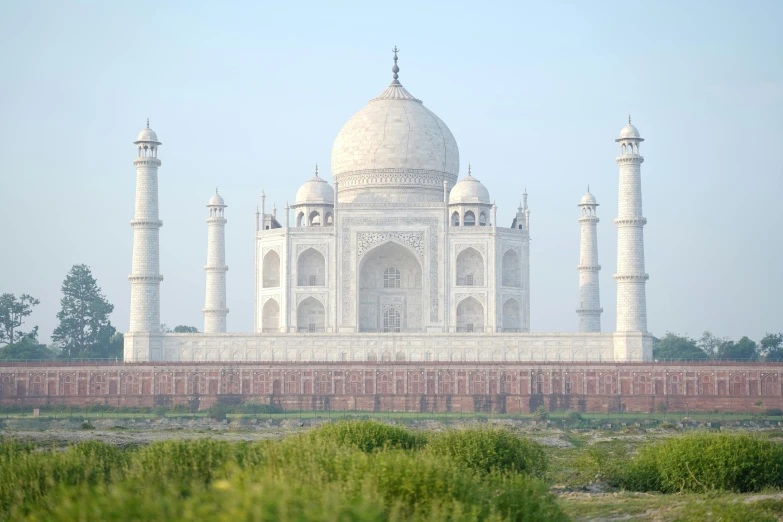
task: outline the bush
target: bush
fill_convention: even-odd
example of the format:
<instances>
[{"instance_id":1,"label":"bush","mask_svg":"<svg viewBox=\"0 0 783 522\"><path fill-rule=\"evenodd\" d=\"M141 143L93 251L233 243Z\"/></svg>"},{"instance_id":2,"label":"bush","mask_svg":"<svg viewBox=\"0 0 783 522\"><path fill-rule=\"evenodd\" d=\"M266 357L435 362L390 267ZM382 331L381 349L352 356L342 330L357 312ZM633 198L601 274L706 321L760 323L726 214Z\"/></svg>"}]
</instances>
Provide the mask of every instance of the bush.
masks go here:
<instances>
[{"instance_id":1,"label":"bush","mask_svg":"<svg viewBox=\"0 0 783 522\"><path fill-rule=\"evenodd\" d=\"M233 413L248 414L260 414L281 413L282 411L280 408L270 404L251 402L245 402L233 408Z\"/></svg>"},{"instance_id":2,"label":"bush","mask_svg":"<svg viewBox=\"0 0 783 522\"><path fill-rule=\"evenodd\" d=\"M166 407L162 406L158 406L154 408L152 412L155 416L160 417L165 417L166 413L169 411Z\"/></svg>"},{"instance_id":3,"label":"bush","mask_svg":"<svg viewBox=\"0 0 783 522\"><path fill-rule=\"evenodd\" d=\"M581 422L583 418L581 414L579 412L573 411L569 411L566 416L568 420L568 421L576 423Z\"/></svg>"},{"instance_id":4,"label":"bush","mask_svg":"<svg viewBox=\"0 0 783 522\"><path fill-rule=\"evenodd\" d=\"M655 444L644 446L636 456L617 474L618 484L627 489L646 491L653 490L667 493L684 491L701 492L713 490L721 490L739 492L753 492L768 488L780 488L783 484L783 446L748 435L737 435L701 433L671 439Z\"/></svg>"},{"instance_id":5,"label":"bush","mask_svg":"<svg viewBox=\"0 0 783 522\"><path fill-rule=\"evenodd\" d=\"M374 421L343 421L323 425L309 432L309 436L312 440L329 445L355 447L365 452L369 452L379 449L389 448L410 449L421 446L424 442L422 436L404 428L382 424Z\"/></svg>"},{"instance_id":6,"label":"bush","mask_svg":"<svg viewBox=\"0 0 783 522\"><path fill-rule=\"evenodd\" d=\"M533 416L534 420L539 421L544 421L548 419L549 415L549 414L546 409L545 406L542 405L537 407L533 414Z\"/></svg>"},{"instance_id":7,"label":"bush","mask_svg":"<svg viewBox=\"0 0 783 522\"><path fill-rule=\"evenodd\" d=\"M504 429L481 427L473 427L465 430L450 430L446 432L431 435L426 449L430 454L448 457L462 467L481 473L488 473L494 471L524 473L541 477L547 469L545 453L540 445L528 439L519 437Z\"/></svg>"},{"instance_id":8,"label":"bush","mask_svg":"<svg viewBox=\"0 0 783 522\"><path fill-rule=\"evenodd\" d=\"M777 408L769 408L765 410L765 415L768 416L783 416L783 409Z\"/></svg>"},{"instance_id":9,"label":"bush","mask_svg":"<svg viewBox=\"0 0 783 522\"><path fill-rule=\"evenodd\" d=\"M95 429L93 425L88 421L84 421L83 423L82 421L81 428L83 430L90 430Z\"/></svg>"},{"instance_id":10,"label":"bush","mask_svg":"<svg viewBox=\"0 0 783 522\"><path fill-rule=\"evenodd\" d=\"M216 403L207 408L207 416L215 420L221 421L225 419L228 412L226 407L220 403Z\"/></svg>"}]
</instances>

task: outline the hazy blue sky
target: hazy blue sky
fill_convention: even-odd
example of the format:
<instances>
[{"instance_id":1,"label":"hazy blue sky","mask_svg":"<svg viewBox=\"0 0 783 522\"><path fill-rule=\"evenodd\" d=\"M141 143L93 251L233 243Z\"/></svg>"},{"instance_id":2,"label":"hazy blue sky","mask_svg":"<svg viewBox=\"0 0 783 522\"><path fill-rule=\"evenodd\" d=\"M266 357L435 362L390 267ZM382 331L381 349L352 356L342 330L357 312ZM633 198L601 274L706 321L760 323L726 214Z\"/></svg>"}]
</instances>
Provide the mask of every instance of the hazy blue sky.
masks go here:
<instances>
[{"instance_id":1,"label":"hazy blue sky","mask_svg":"<svg viewBox=\"0 0 783 522\"><path fill-rule=\"evenodd\" d=\"M459 144L462 176L469 162L498 204L498 222L508 227L526 185L532 212L532 330L573 331L576 326L579 228L577 204L588 183L600 202L599 246L604 331L614 330L615 300L617 177L615 139L630 113L643 138L643 178L649 329L658 336L668 330L697 336L705 329L731 337L783 330L783 180L781 148L783 134L783 2L506 2L317 2L2 2L0 6L0 154L4 223L0 231L0 292L29 293L42 300L30 319L47 339L56 323L62 279L73 264L87 263L115 308L112 320L121 331L127 328L135 178L133 141L148 117L162 142L160 171L162 322L203 326L207 202L217 184L229 207L227 232L229 331L251 331L253 323L253 215L262 187L281 212L318 161L327 180L332 142L343 124L390 83L391 47L400 46L400 82L448 124Z\"/></svg>"}]
</instances>

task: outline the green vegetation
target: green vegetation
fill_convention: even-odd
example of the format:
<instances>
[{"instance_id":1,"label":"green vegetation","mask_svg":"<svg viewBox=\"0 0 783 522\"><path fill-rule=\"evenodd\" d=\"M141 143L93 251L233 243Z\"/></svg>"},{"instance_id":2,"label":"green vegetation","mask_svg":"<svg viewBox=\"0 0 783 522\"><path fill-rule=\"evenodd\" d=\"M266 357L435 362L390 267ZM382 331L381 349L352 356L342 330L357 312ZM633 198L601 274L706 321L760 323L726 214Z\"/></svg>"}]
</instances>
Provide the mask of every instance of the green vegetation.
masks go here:
<instances>
[{"instance_id":1,"label":"green vegetation","mask_svg":"<svg viewBox=\"0 0 783 522\"><path fill-rule=\"evenodd\" d=\"M83 443L61 451L41 451L29 445L0 444L0 518L19 520L201 520L376 521L387 520L550 521L567 520L544 482L517 471L522 466L493 467L480 473L467 473L464 463L424 444L419 435L401 428L364 422L329 425L278 441L235 443L200 440L155 443L143 448L117 449L102 443ZM513 446L511 433L500 434L500 430L467 431L463 439L485 445L493 439L503 446Z\"/></svg>"},{"instance_id":2,"label":"green vegetation","mask_svg":"<svg viewBox=\"0 0 783 522\"><path fill-rule=\"evenodd\" d=\"M679 436L655 443L649 443L641 447L636 455L629 459L625 448L597 446L579 455L574 462L576 472L573 477L576 482L594 477L616 487L632 491L655 491L667 493L729 491L740 493L761 491L768 488L780 488L783 484L783 447L779 443L748 435L733 435L701 432Z\"/></svg>"},{"instance_id":3,"label":"green vegetation","mask_svg":"<svg viewBox=\"0 0 783 522\"><path fill-rule=\"evenodd\" d=\"M544 452L541 446L527 439L519 437L503 429L486 427L474 427L469 429L453 430L431 435L426 448L427 453L448 458L468 470L484 474L495 472L524 473L540 477L546 472L547 466Z\"/></svg>"}]
</instances>

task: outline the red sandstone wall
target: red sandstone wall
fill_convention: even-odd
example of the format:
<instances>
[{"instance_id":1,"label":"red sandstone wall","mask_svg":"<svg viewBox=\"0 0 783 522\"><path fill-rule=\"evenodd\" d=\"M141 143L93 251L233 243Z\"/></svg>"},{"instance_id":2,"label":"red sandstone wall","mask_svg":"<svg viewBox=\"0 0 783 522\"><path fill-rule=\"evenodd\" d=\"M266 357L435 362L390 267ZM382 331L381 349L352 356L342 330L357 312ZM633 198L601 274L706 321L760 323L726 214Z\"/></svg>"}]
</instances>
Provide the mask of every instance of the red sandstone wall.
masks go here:
<instances>
[{"instance_id":1,"label":"red sandstone wall","mask_svg":"<svg viewBox=\"0 0 783 522\"><path fill-rule=\"evenodd\" d=\"M30 406L45 404L135 406L186 404L196 401L202 409L217 401L238 402L250 400L272 403L289 410L430 411L528 413L543 405L550 410L572 410L586 412L654 412L661 401L667 404L669 411L754 411L756 401L763 400L763 408L783 408L783 364L709 363L670 364L648 363L370 363L221 363L57 364L0 364L0 404Z\"/></svg>"}]
</instances>

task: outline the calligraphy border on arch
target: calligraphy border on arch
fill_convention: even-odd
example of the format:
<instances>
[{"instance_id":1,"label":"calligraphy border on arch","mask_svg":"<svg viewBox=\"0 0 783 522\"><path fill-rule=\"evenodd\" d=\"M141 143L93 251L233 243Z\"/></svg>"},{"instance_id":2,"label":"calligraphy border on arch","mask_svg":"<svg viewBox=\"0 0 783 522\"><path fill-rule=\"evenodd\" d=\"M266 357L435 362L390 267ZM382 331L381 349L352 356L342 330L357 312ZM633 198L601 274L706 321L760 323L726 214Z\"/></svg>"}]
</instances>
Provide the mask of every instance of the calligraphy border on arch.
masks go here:
<instances>
[{"instance_id":1,"label":"calligraphy border on arch","mask_svg":"<svg viewBox=\"0 0 783 522\"><path fill-rule=\"evenodd\" d=\"M427 226L429 231L430 277L430 322L437 322L439 313L438 255L438 218L414 218L394 217L378 218L356 217L347 217L342 219L342 274L342 316L344 323L351 319L352 303L352 287L351 280L353 275L351 271L351 263L353 256L349 255L351 240L350 230L352 226Z\"/></svg>"}]
</instances>

